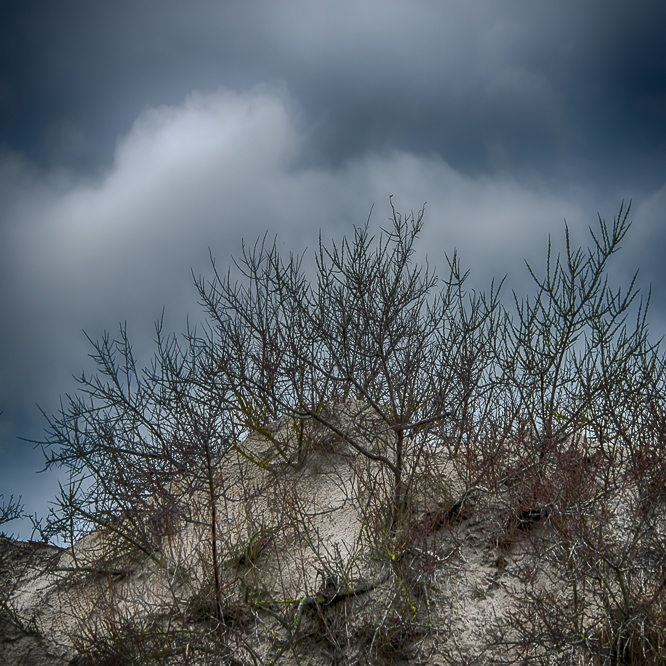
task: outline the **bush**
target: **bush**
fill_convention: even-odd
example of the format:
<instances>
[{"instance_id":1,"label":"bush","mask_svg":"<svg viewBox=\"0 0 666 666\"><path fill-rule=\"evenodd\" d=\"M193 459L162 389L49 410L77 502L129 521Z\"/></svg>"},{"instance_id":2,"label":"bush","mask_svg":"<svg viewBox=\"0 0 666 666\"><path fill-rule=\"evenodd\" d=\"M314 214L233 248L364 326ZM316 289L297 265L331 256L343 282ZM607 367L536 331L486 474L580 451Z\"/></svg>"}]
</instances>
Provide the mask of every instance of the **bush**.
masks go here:
<instances>
[{"instance_id":1,"label":"bush","mask_svg":"<svg viewBox=\"0 0 666 666\"><path fill-rule=\"evenodd\" d=\"M573 250L566 229L566 253L552 261L550 244L544 277L528 266L537 294L522 300L514 294L514 314L499 303L499 288L492 284L488 294L469 292L455 253L443 281L413 259L425 212L403 216L394 210L389 226L375 239L367 223L339 245L318 245L315 280L308 279L300 257L285 258L265 238L244 249L236 264L241 280L212 266L212 278L195 281L209 324L179 340L157 329L157 352L150 368L138 370L126 333L93 344L99 375L80 379L81 389L49 423L48 465L64 468L70 476L46 529L75 541L95 529L101 538L95 569L137 572L137 555L167 577L158 615L196 625L204 643L238 647L250 661L274 663L290 650L297 650L301 627L314 620L339 659L344 641L364 634L368 659L381 661L407 654L413 641L433 630L430 598L435 572L442 562L440 533L476 514L492 516L497 546L523 554L521 605L496 631L495 648L537 664L565 654L607 663L635 663L639 653L660 664L661 591L666 581L663 532L666 423L663 356L647 337L646 305L638 300L633 280L625 291L608 287L608 265L630 227L623 208L611 226L600 219L589 250ZM361 596L374 595L375 615L354 633L330 620L333 606L358 604ZM342 546L323 535L320 518L338 511L359 521L354 538ZM339 504L322 508L307 494L312 474L324 476Z\"/></svg>"}]
</instances>

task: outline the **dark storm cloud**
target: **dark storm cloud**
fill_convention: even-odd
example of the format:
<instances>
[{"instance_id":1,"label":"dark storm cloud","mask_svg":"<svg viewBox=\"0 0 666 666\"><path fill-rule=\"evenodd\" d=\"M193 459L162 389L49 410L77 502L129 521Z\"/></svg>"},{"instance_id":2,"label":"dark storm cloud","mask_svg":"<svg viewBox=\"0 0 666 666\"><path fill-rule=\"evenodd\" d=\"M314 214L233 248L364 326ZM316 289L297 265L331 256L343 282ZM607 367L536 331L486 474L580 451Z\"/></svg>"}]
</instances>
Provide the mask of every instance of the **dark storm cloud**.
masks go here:
<instances>
[{"instance_id":1,"label":"dark storm cloud","mask_svg":"<svg viewBox=\"0 0 666 666\"><path fill-rule=\"evenodd\" d=\"M40 437L42 425L35 401L52 413L59 395L74 388L70 375L86 368L87 345L82 328L95 338L125 320L139 358L148 359L155 323L165 305L167 326L177 332L200 316L189 270L207 273L209 245L223 266L244 238L252 240L268 229L286 252L315 246L319 229L328 240L364 222L373 203L375 226L387 220L391 193L399 210L417 209L428 201L423 247L440 269L455 246L479 288L508 271L510 286L523 290L526 274L522 257L541 262L549 232L559 244L565 217L577 243L586 243L585 229L600 214L612 219L622 198L634 198L635 227L613 278L621 281L639 266L654 288L655 321L666 323L666 295L660 292L666 189L664 106L664 57L659 30L666 13L661 3L409 2L175 2L24 2L0 7L0 296L4 325L0 329L0 493L30 495L30 509L42 511L55 482L30 475L39 462L16 443L15 436Z\"/></svg>"},{"instance_id":2,"label":"dark storm cloud","mask_svg":"<svg viewBox=\"0 0 666 666\"><path fill-rule=\"evenodd\" d=\"M62 3L28 2L15 5L3 22L3 62L12 64L3 74L7 110L3 115L3 139L11 145L16 141L36 156L64 160L89 168L109 160L114 141L144 108L177 103L190 91L226 87L243 90L259 81L283 80L299 102L312 131L311 160L336 164L364 151L400 150L438 153L450 163L471 173L501 169L567 179L573 170L583 174L604 159L604 177L626 187L626 179L654 185L666 170L654 156L664 148L664 80L666 66L660 31L666 20L664 3L573 3L491 2L237 3L122 2L105 5L69 1ZM629 173L618 180L615 175L624 160Z\"/></svg>"}]
</instances>

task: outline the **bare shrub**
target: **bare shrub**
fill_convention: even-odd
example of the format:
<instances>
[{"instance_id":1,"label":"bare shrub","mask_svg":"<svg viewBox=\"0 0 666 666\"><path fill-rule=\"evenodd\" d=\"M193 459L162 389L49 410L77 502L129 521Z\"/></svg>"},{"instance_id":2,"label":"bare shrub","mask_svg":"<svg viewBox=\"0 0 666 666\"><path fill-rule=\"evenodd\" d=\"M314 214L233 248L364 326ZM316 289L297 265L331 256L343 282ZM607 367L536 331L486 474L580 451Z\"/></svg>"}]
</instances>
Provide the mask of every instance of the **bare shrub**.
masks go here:
<instances>
[{"instance_id":1,"label":"bare shrub","mask_svg":"<svg viewBox=\"0 0 666 666\"><path fill-rule=\"evenodd\" d=\"M415 261L415 247L423 226L423 211L405 216L393 211L388 227L373 237L368 223L338 245L319 244L313 280L304 270L302 257L283 257L265 238L243 249L233 272L221 272L212 261L212 278L194 280L208 323L181 339L164 335L158 324L155 357L149 368L138 370L126 332L92 344L99 374L80 378L80 389L48 423L48 465L67 471L58 506L42 530L69 539L75 573L100 576L96 620L73 634L80 652L96 663L191 661L274 664L288 655L300 659L316 642L331 663L378 663L421 658L438 649L451 661L479 663L492 653L508 663L663 664L663 593L666 582L666 415L663 356L647 335L646 310L631 282L626 290L609 287L609 267L629 229L628 210L591 233L591 249L572 249L567 228L565 252L553 260L549 244L544 277L528 266L537 294L502 308L494 283L487 295L466 291L466 277L454 253L444 279ZM490 584L478 588L478 601L486 601L491 588L504 590L508 608L472 659L454 636L441 648L444 598L442 579L466 574L467 525L473 521L483 533L478 542L494 571ZM149 573L154 587L140 592L140 582ZM91 614L82 600L79 619ZM137 593L145 605L131 606Z\"/></svg>"}]
</instances>

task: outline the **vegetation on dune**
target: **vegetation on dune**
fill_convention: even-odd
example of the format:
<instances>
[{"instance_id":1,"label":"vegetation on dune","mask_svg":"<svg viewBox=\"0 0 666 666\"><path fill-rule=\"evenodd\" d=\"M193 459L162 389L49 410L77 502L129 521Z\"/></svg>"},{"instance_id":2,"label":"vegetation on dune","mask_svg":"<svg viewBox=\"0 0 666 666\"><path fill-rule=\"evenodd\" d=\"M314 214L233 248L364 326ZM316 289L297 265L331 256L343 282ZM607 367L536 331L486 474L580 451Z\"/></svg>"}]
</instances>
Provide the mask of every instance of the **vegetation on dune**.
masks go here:
<instances>
[{"instance_id":1,"label":"vegetation on dune","mask_svg":"<svg viewBox=\"0 0 666 666\"><path fill-rule=\"evenodd\" d=\"M457 255L448 258L444 279L415 261L415 247L424 224L424 211L404 216L394 210L388 227L374 237L368 222L338 244L318 245L314 280L309 278L298 255L285 257L265 238L243 249L233 272L221 272L212 260L212 278L194 280L208 324L181 337L165 335L158 324L154 359L148 368L138 368L126 333L92 342L98 374L80 377L80 388L48 422L47 465L67 472L56 509L39 528L46 539L57 535L71 543L71 560L62 575L69 595L75 582L89 581L71 610L70 639L88 664L199 663L271 664L288 659L309 663L425 663L435 654L446 663L666 664L666 414L663 355L647 334L646 307L632 281L625 290L609 286L609 264L631 227L623 207L611 225L600 218L588 249L573 249L567 228L564 254L552 257L550 243L544 272L528 265L536 293L505 306L494 283L486 294L469 291ZM506 607L476 646L462 645L448 620L454 612L453 576L465 570L470 520L482 526L482 549L506 598ZM473 594L486 600L492 585Z\"/></svg>"}]
</instances>

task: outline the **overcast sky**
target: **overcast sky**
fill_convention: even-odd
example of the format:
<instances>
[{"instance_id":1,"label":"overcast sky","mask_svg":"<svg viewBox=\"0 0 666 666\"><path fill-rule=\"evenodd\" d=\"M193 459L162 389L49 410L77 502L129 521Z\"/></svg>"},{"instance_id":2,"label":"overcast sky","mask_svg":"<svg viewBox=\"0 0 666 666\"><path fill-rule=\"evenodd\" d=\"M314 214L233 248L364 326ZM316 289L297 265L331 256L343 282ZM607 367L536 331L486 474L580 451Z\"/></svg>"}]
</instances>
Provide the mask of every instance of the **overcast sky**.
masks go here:
<instances>
[{"instance_id":1,"label":"overcast sky","mask_svg":"<svg viewBox=\"0 0 666 666\"><path fill-rule=\"evenodd\" d=\"M634 226L613 269L619 283L639 267L641 287L653 287L651 328L656 339L666 330L666 271L662 257L666 244L666 2L657 1L419 0L278 1L126 0L102 3L83 0L0 2L0 439L0 493L22 495L28 510L43 513L56 488L56 477L35 474L43 457L16 437L40 438L45 424L35 403L53 414L62 395L75 389L71 376L89 368L84 330L94 339L125 321L139 357L150 353L155 321L165 306L168 330L181 331L200 315L190 272L209 274L208 247L223 265L242 245L268 230L288 253L316 245L318 232L334 240L366 221L372 205L375 229L387 220L391 194L399 211L416 210L428 201L422 249L438 267L456 247L476 286L508 272L510 287L530 293L523 257L542 267L549 234L561 239L566 219L577 242L586 243L586 229L599 215L610 220L631 199ZM27 538L25 525L5 526Z\"/></svg>"}]
</instances>

